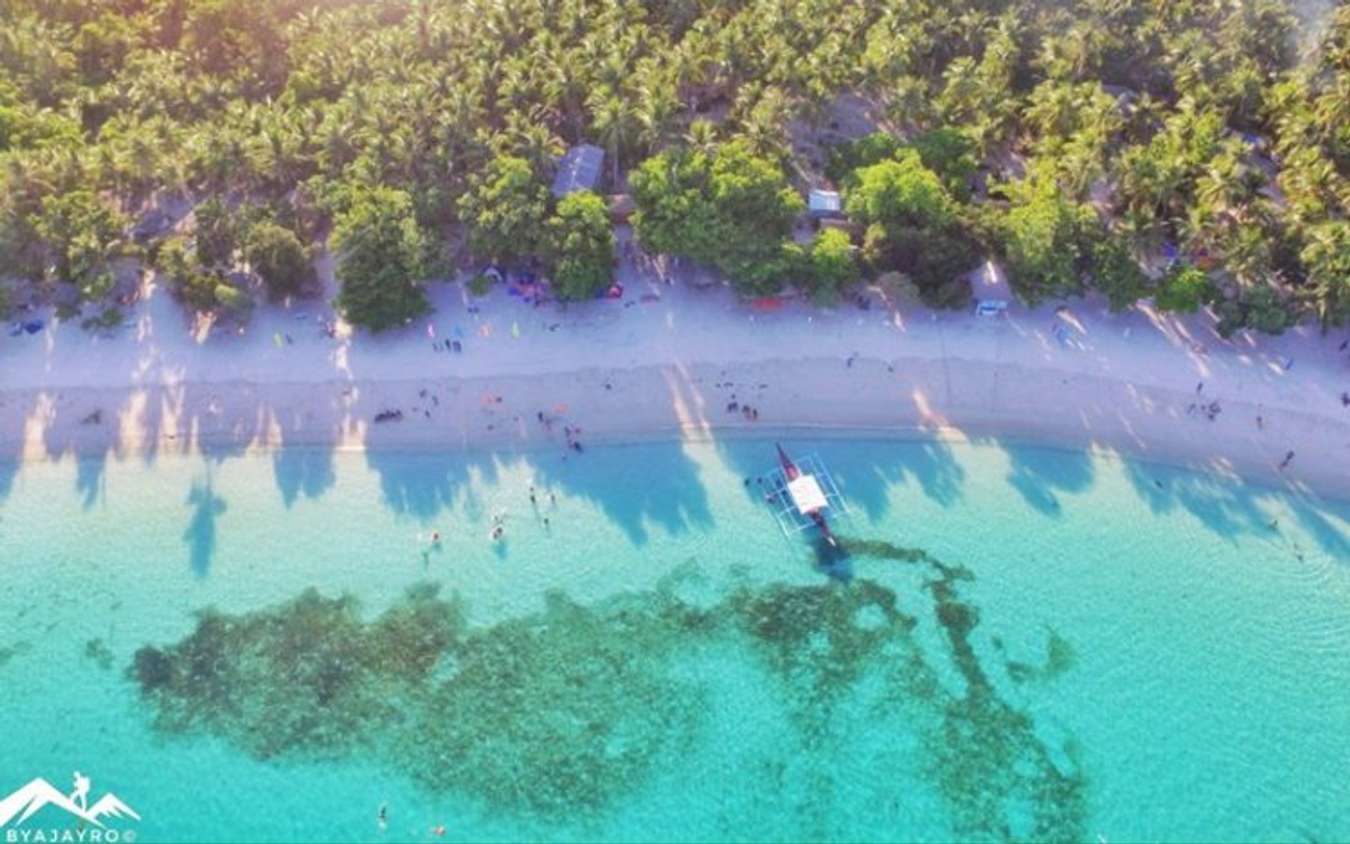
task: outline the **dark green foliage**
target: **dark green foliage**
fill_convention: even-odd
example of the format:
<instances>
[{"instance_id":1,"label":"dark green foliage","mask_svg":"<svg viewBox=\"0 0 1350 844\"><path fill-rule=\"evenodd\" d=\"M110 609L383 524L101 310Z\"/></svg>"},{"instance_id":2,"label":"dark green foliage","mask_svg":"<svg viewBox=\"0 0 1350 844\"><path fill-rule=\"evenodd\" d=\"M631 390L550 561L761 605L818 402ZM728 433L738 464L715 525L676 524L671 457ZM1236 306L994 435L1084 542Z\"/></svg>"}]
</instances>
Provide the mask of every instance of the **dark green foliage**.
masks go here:
<instances>
[{"instance_id":1,"label":"dark green foliage","mask_svg":"<svg viewBox=\"0 0 1350 844\"><path fill-rule=\"evenodd\" d=\"M86 190L77 190L57 196L50 196L43 201L41 211L34 221L34 232L45 244L52 260L52 280L73 283L85 300L96 300L105 296L113 283L108 263L115 254L126 223L125 218L101 198Z\"/></svg>"},{"instance_id":2,"label":"dark green foliage","mask_svg":"<svg viewBox=\"0 0 1350 844\"><path fill-rule=\"evenodd\" d=\"M907 145L917 152L924 166L938 175L951 196L963 201L970 197L970 184L978 169L978 161L975 155L975 143L967 134L954 127L942 127L917 136Z\"/></svg>"},{"instance_id":3,"label":"dark green foliage","mask_svg":"<svg viewBox=\"0 0 1350 844\"><path fill-rule=\"evenodd\" d=\"M308 250L292 230L270 220L262 220L252 224L244 237L243 255L253 271L261 278L271 299L277 300L290 296L300 295L315 288L317 281L316 273Z\"/></svg>"},{"instance_id":4,"label":"dark green foliage","mask_svg":"<svg viewBox=\"0 0 1350 844\"><path fill-rule=\"evenodd\" d=\"M477 274L470 279L467 283L468 290L474 295L480 297L485 296L490 290L493 283L492 277L486 274Z\"/></svg>"},{"instance_id":5,"label":"dark green foliage","mask_svg":"<svg viewBox=\"0 0 1350 844\"><path fill-rule=\"evenodd\" d=\"M797 263L794 251L784 245L796 216L803 210L804 202L787 184L782 168L770 160L754 155L742 141L720 145L712 154L700 150L674 149L647 160L629 177L637 210L633 218L634 229L645 249L651 252L685 256L723 270L739 291L749 295L767 295L778 291L793 272Z\"/></svg>"},{"instance_id":6,"label":"dark green foliage","mask_svg":"<svg viewBox=\"0 0 1350 844\"><path fill-rule=\"evenodd\" d=\"M1068 296L1082 292L1084 272L1091 266L1091 240L1096 234L1098 225L1090 209L1075 203L1064 195L1050 175L1041 170L1011 187L1011 207L1002 220L1001 245L1007 260L1011 284L1022 299L1033 305L1047 298Z\"/></svg>"},{"instance_id":7,"label":"dark green foliage","mask_svg":"<svg viewBox=\"0 0 1350 844\"><path fill-rule=\"evenodd\" d=\"M511 3L183 0L119 3L6 0L0 20L0 267L35 284L60 277L96 299L110 287L103 265L118 246L105 236L75 237L104 229L92 216L62 221L53 200L84 193L75 205L131 212L160 197L216 198L231 207L272 206L304 220L277 219L306 245L347 211L356 194L382 189L406 193L421 236L421 275L441 274L462 230L475 252L511 262L550 261L547 199L539 201L552 160L567 143L592 142L607 148L612 190L623 190L625 167L642 202L642 243L721 268L746 293L770 292L803 276L801 255L786 242L781 218L797 213L781 187L815 181L821 166L798 129L851 133L858 127L836 97L845 92L881 131L831 149L825 174L847 189L853 172L917 155L956 205L955 218L1004 217L1004 208L967 195L977 163L993 185L1044 169L1071 208L1090 198L1111 216L1105 227L1138 240L1123 251L1152 251L1160 239L1209 258L1241 287L1276 286L1289 320L1313 313L1327 326L1346 318L1337 227L1350 213L1349 13L1332 3L1048 3L1026 0L898 4L878 2L597 3L515 0ZM1122 303L1133 285L1120 249L1101 253L1096 237L1065 238L1057 209L1018 200L1003 240L1021 267L1013 281L1030 300L1076 292L1086 279ZM201 225L202 266L221 270L239 257L223 234ZM659 176L636 162L657 154L669 172ZM933 229L931 219L887 223Z\"/></svg>"},{"instance_id":8,"label":"dark green foliage","mask_svg":"<svg viewBox=\"0 0 1350 844\"><path fill-rule=\"evenodd\" d=\"M194 237L197 260L204 267L215 269L227 269L233 266L236 253L240 244L241 229L239 213L217 197L212 197L200 204L194 211L195 222Z\"/></svg>"},{"instance_id":9,"label":"dark green foliage","mask_svg":"<svg viewBox=\"0 0 1350 844\"><path fill-rule=\"evenodd\" d=\"M1088 260L1090 265L1089 273L1092 286L1107 296L1112 311L1122 311L1131 307L1140 299L1148 295L1150 288L1149 281L1123 239L1102 232L1092 243Z\"/></svg>"},{"instance_id":10,"label":"dark green foliage","mask_svg":"<svg viewBox=\"0 0 1350 844\"><path fill-rule=\"evenodd\" d=\"M105 308L95 316L86 318L81 321L81 328L92 331L109 331L121 327L125 321L125 314L117 307L111 306ZM0 308L0 313L3 313L3 308Z\"/></svg>"},{"instance_id":11,"label":"dark green foliage","mask_svg":"<svg viewBox=\"0 0 1350 844\"><path fill-rule=\"evenodd\" d=\"M1192 265L1183 263L1170 270L1164 277L1154 298L1156 306L1164 312L1195 313L1201 305L1212 301L1215 291L1207 273Z\"/></svg>"},{"instance_id":12,"label":"dark green foliage","mask_svg":"<svg viewBox=\"0 0 1350 844\"><path fill-rule=\"evenodd\" d=\"M1306 269L1310 285L1310 292L1316 312L1324 327L1343 324L1350 319L1350 221L1338 220L1320 224L1309 231L1306 243L1299 257Z\"/></svg>"},{"instance_id":13,"label":"dark green foliage","mask_svg":"<svg viewBox=\"0 0 1350 844\"><path fill-rule=\"evenodd\" d=\"M831 147L825 171L826 176L835 184L843 184L851 177L855 170L875 165L893 158L903 145L902 141L892 134L878 131Z\"/></svg>"},{"instance_id":14,"label":"dark green foliage","mask_svg":"<svg viewBox=\"0 0 1350 844\"><path fill-rule=\"evenodd\" d=\"M614 238L607 205L601 197L589 191L578 191L559 200L555 215L548 221L554 265L553 279L559 296L565 299L582 300L593 298L611 283L614 259Z\"/></svg>"},{"instance_id":15,"label":"dark green foliage","mask_svg":"<svg viewBox=\"0 0 1350 844\"><path fill-rule=\"evenodd\" d=\"M1293 324L1293 317L1289 308L1275 289L1264 284L1240 289L1235 296L1219 299L1214 307L1219 316L1218 331L1224 338L1241 329L1250 329L1269 334L1280 334Z\"/></svg>"},{"instance_id":16,"label":"dark green foliage","mask_svg":"<svg viewBox=\"0 0 1350 844\"><path fill-rule=\"evenodd\" d=\"M970 286L965 276L982 262L982 250L959 226L948 230L925 230L913 227L903 227L888 231L878 223L867 229L862 257L875 275L891 272L901 272L914 283L923 302L932 308L960 308L969 303L971 295Z\"/></svg>"},{"instance_id":17,"label":"dark green foliage","mask_svg":"<svg viewBox=\"0 0 1350 844\"><path fill-rule=\"evenodd\" d=\"M462 197L459 205L461 218L469 227L469 246L476 256L498 261L511 262L524 258L543 254L548 240L548 191L525 159L509 156L500 156L493 159L483 175L472 180L469 192Z\"/></svg>"},{"instance_id":18,"label":"dark green foliage","mask_svg":"<svg viewBox=\"0 0 1350 844\"><path fill-rule=\"evenodd\" d=\"M382 188L357 193L347 211L339 217L331 238L337 257L336 275L342 287L336 303L346 318L354 324L376 332L400 326L430 309L422 285L422 263L425 251L424 237L412 213L411 200L407 193Z\"/></svg>"},{"instance_id":19,"label":"dark green foliage","mask_svg":"<svg viewBox=\"0 0 1350 844\"><path fill-rule=\"evenodd\" d=\"M195 249L190 249L184 237L178 236L165 241L159 248L156 258L157 269L168 278L171 288L177 297L196 312L202 313L211 311L217 306L216 289L224 281L220 271L203 267Z\"/></svg>"},{"instance_id":20,"label":"dark green foliage","mask_svg":"<svg viewBox=\"0 0 1350 844\"><path fill-rule=\"evenodd\" d=\"M811 245L808 290L815 301L830 304L838 300L839 296L859 280L860 270L853 253L854 248L847 234L839 229L829 228L820 231Z\"/></svg>"},{"instance_id":21,"label":"dark green foliage","mask_svg":"<svg viewBox=\"0 0 1350 844\"><path fill-rule=\"evenodd\" d=\"M951 225L955 219L955 206L947 191L935 173L923 165L918 153L912 150L900 150L894 158L854 171L845 200L845 209L852 219L864 225L879 224L888 229L911 227L938 229Z\"/></svg>"}]
</instances>

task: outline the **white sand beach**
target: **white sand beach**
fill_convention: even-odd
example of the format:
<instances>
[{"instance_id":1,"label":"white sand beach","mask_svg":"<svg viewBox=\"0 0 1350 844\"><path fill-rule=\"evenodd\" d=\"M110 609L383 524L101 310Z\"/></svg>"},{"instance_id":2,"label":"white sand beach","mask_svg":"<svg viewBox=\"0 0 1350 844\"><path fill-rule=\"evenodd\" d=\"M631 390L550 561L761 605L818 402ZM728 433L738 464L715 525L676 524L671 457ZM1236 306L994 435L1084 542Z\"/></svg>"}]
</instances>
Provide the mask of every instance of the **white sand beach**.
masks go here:
<instances>
[{"instance_id":1,"label":"white sand beach","mask_svg":"<svg viewBox=\"0 0 1350 844\"><path fill-rule=\"evenodd\" d=\"M736 302L728 290L669 285L626 268L624 298L569 306L533 306L499 288L482 300L467 300L462 285L432 285L434 314L388 336L326 336L318 320L333 318L326 299L260 308L244 333L194 336L183 309L162 290L151 290L116 334L103 338L49 318L39 333L0 337L0 461L199 451L218 454L291 445L334 447L567 447L569 430L581 444L676 437L714 438L756 431L860 432L911 439L994 439L1102 451L1227 474L1350 499L1350 410L1340 398L1350 387L1350 352L1339 349L1347 334L1303 326L1280 337L1217 337L1206 314L1178 321L1141 311L1112 316L1101 299L1076 300L1032 310L1014 306L1002 317L845 305L828 312L794 302L768 313ZM377 413L397 410L402 418L377 424ZM461 353L443 345L457 338Z\"/></svg>"}]
</instances>

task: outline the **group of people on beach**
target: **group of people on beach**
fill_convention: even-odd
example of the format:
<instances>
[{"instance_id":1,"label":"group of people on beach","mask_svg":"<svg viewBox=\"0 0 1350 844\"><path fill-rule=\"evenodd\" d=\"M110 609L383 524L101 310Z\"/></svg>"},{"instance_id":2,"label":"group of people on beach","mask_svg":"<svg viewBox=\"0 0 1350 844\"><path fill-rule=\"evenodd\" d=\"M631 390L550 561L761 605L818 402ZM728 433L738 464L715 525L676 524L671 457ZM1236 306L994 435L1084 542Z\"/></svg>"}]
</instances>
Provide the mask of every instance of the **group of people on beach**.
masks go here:
<instances>
[{"instance_id":1,"label":"group of people on beach","mask_svg":"<svg viewBox=\"0 0 1350 844\"><path fill-rule=\"evenodd\" d=\"M727 412L732 413L739 411L747 421L758 421L760 411L748 404L744 404L733 400L727 404Z\"/></svg>"}]
</instances>

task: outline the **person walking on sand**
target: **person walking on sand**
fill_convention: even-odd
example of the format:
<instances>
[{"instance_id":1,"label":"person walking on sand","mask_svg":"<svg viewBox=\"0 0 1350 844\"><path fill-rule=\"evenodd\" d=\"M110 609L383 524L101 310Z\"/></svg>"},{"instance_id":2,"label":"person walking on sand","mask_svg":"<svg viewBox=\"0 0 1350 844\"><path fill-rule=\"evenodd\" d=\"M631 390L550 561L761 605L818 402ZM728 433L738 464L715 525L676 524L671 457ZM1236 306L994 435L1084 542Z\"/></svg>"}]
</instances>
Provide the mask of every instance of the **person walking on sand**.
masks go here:
<instances>
[{"instance_id":1,"label":"person walking on sand","mask_svg":"<svg viewBox=\"0 0 1350 844\"><path fill-rule=\"evenodd\" d=\"M1279 470L1284 470L1291 462L1295 455L1295 451L1291 450L1287 452L1287 453L1284 459L1279 465Z\"/></svg>"}]
</instances>

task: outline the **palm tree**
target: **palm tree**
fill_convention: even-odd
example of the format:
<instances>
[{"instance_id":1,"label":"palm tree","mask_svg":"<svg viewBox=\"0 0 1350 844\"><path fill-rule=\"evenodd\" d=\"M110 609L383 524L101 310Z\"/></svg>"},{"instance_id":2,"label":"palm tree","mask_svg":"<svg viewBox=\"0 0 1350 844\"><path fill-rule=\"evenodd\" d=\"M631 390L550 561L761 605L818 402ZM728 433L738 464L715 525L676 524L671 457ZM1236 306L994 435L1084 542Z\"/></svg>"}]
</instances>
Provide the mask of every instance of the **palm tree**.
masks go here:
<instances>
[{"instance_id":1,"label":"palm tree","mask_svg":"<svg viewBox=\"0 0 1350 844\"><path fill-rule=\"evenodd\" d=\"M611 160L613 183L616 190L619 184L620 158L637 134L639 125L635 114L627 102L619 96L597 88L597 94L601 94L602 98L592 104L592 128L606 149Z\"/></svg>"},{"instance_id":2,"label":"palm tree","mask_svg":"<svg viewBox=\"0 0 1350 844\"><path fill-rule=\"evenodd\" d=\"M1308 233L1305 246L1299 257L1308 269L1312 297L1324 332L1330 325L1343 323L1350 315L1350 222L1339 220L1312 226Z\"/></svg>"},{"instance_id":3,"label":"palm tree","mask_svg":"<svg viewBox=\"0 0 1350 844\"><path fill-rule=\"evenodd\" d=\"M702 119L696 119L690 125L684 137L685 144L693 151L701 153L709 157L714 155L719 143L717 126L710 121Z\"/></svg>"}]
</instances>

